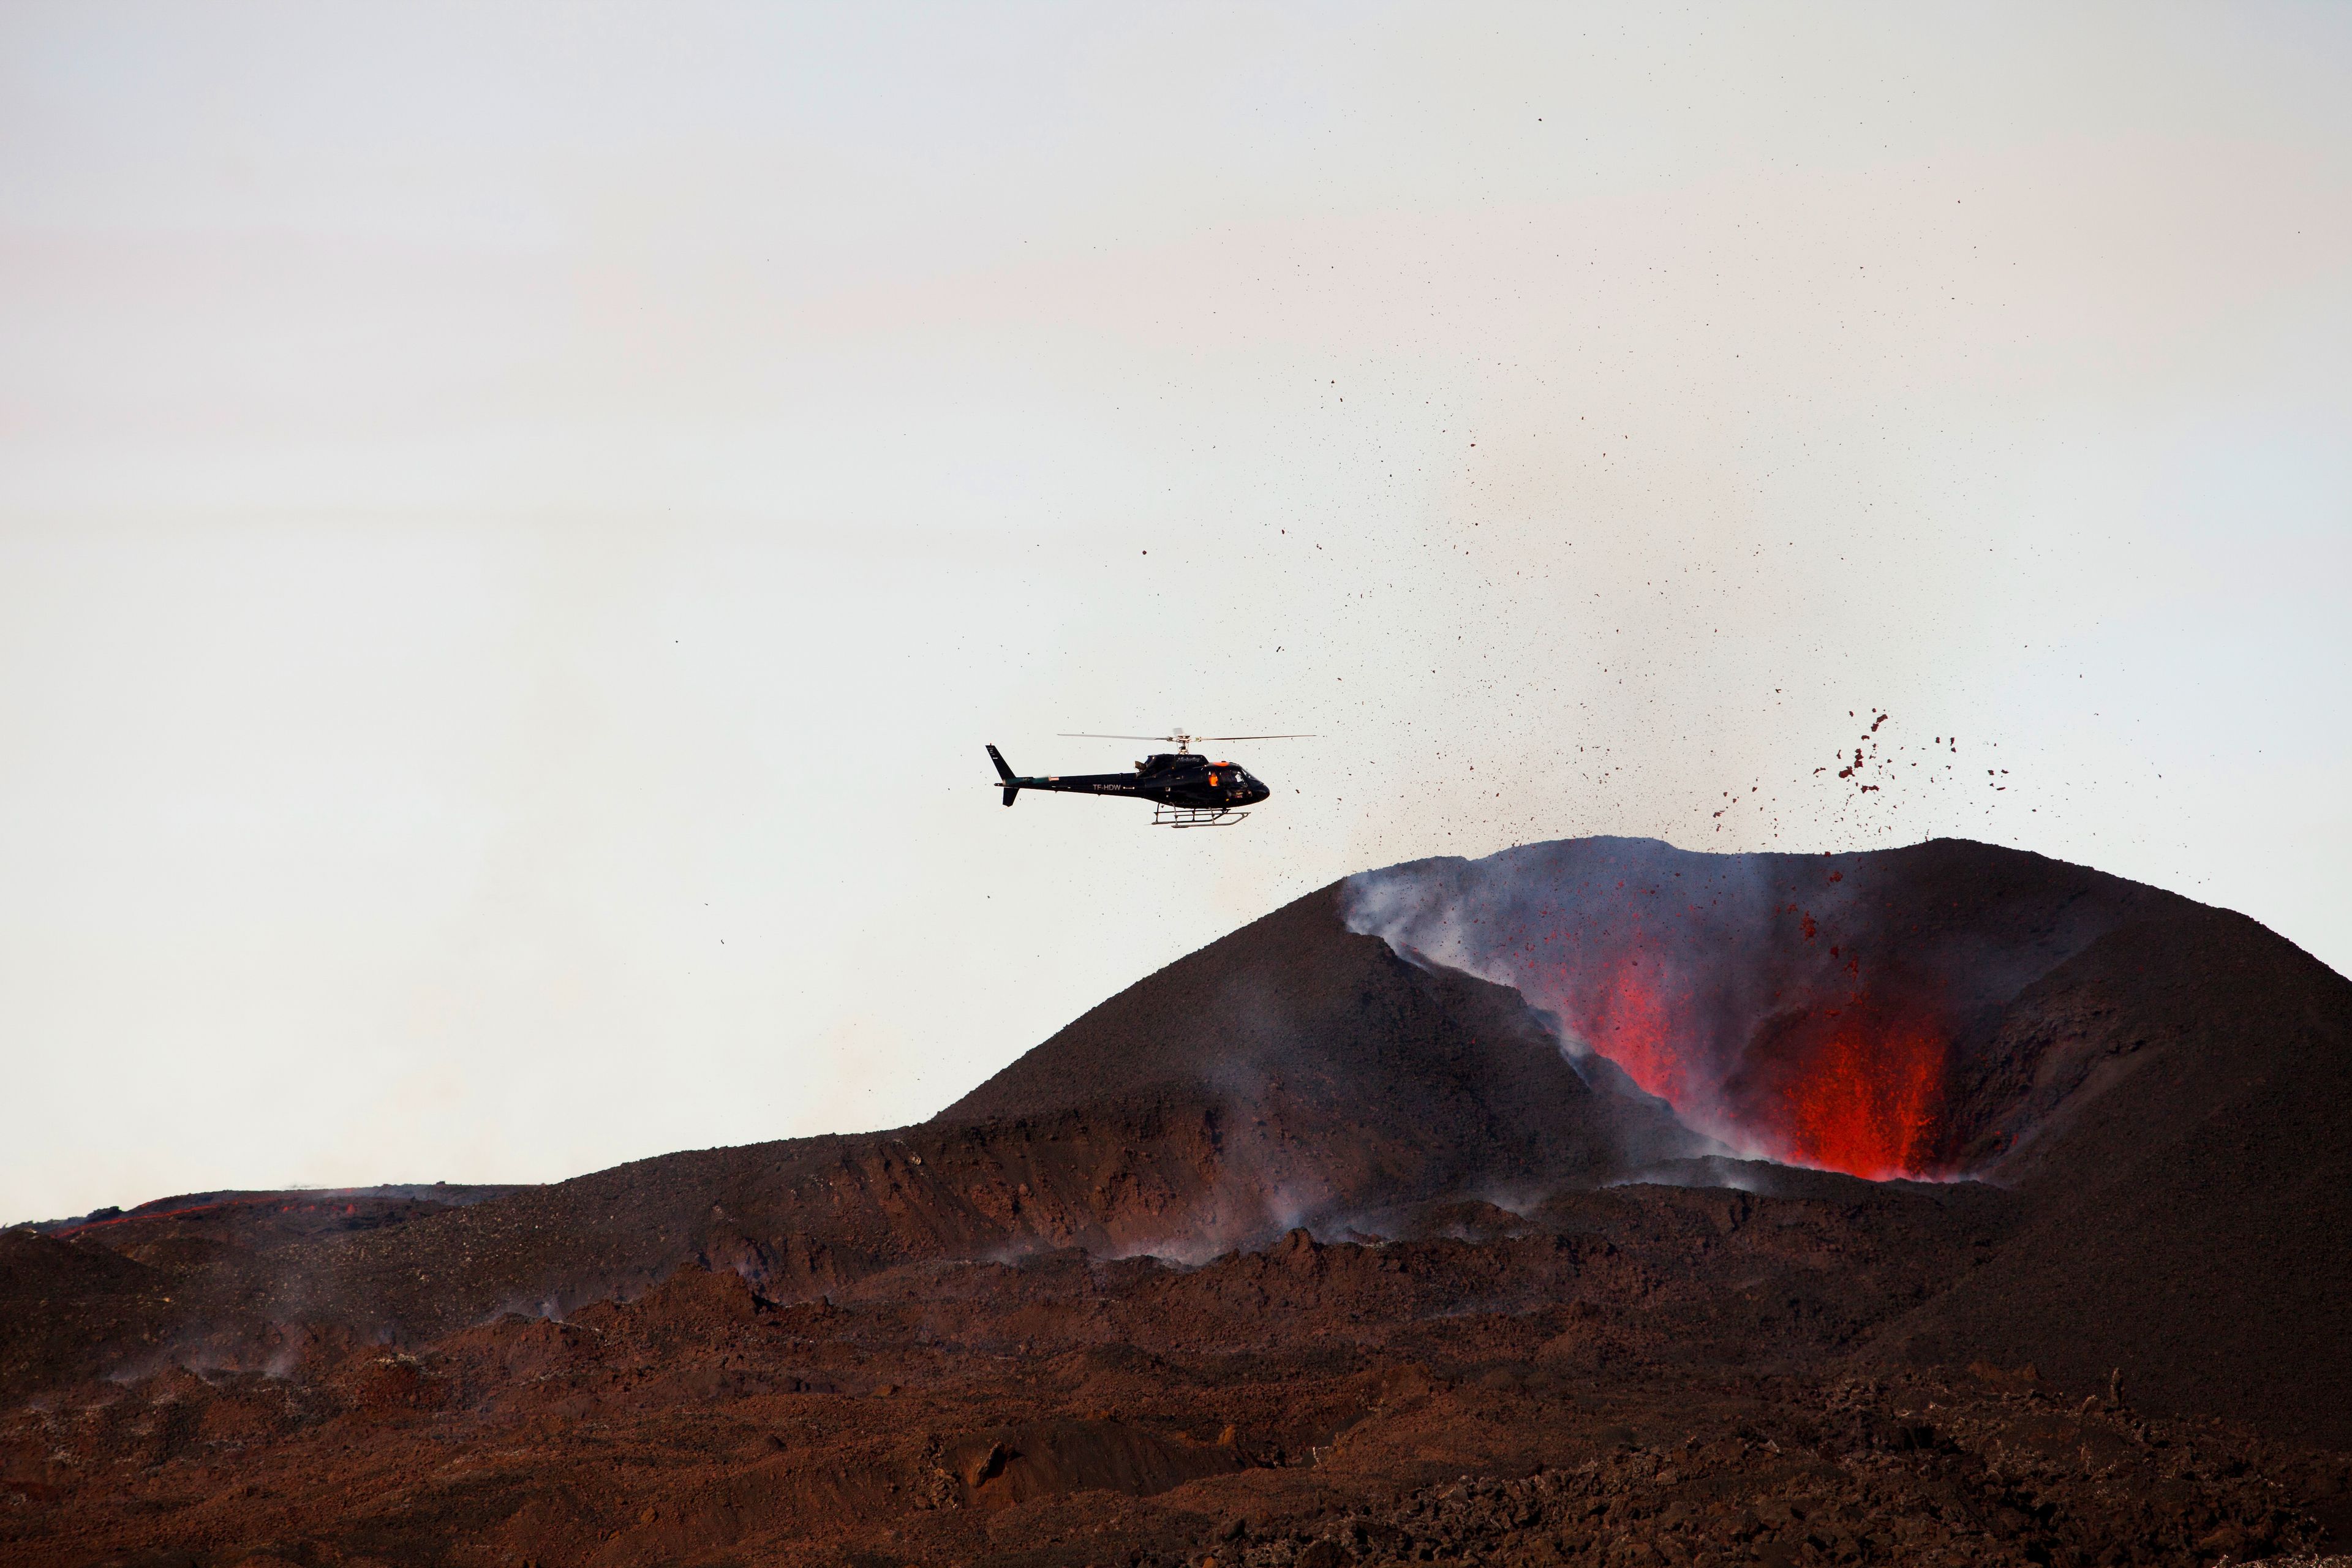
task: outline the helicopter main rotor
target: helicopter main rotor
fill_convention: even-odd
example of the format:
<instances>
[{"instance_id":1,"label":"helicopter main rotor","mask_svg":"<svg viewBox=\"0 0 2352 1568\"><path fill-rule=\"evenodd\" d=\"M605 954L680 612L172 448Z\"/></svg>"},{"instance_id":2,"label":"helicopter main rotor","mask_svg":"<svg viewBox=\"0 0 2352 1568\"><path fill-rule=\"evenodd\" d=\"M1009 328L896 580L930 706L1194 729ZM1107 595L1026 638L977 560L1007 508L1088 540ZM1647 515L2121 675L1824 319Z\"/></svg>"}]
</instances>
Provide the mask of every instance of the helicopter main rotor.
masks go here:
<instances>
[{"instance_id":1,"label":"helicopter main rotor","mask_svg":"<svg viewBox=\"0 0 2352 1568\"><path fill-rule=\"evenodd\" d=\"M1196 735L1181 731L1170 734L1150 736L1084 732L1060 732L1061 738L1094 738L1170 742L1175 744L1180 754L1192 752L1195 742L1228 742L1296 738L1315 738L1312 734L1227 735L1216 736Z\"/></svg>"}]
</instances>

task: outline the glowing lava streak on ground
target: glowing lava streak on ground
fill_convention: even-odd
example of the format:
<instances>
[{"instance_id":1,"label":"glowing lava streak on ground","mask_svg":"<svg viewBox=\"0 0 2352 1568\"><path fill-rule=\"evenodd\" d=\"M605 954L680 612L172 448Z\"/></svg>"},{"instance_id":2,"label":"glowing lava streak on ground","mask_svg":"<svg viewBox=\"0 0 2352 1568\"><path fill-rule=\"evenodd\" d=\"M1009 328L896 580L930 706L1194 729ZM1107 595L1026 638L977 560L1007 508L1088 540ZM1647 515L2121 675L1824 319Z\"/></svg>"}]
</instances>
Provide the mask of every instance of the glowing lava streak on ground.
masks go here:
<instances>
[{"instance_id":1,"label":"glowing lava streak on ground","mask_svg":"<svg viewBox=\"0 0 2352 1568\"><path fill-rule=\"evenodd\" d=\"M1654 951L1627 954L1591 975L1561 964L1551 973L1550 1001L1585 1047L1614 1063L1641 1089L1665 1100L1699 1129L1779 1160L1874 1179L1935 1174L1942 1154L1947 1040L1926 1017L1885 1008L1859 994L1786 1011L1731 1039L1710 1028L1689 984L1677 983L1669 963Z\"/></svg>"}]
</instances>

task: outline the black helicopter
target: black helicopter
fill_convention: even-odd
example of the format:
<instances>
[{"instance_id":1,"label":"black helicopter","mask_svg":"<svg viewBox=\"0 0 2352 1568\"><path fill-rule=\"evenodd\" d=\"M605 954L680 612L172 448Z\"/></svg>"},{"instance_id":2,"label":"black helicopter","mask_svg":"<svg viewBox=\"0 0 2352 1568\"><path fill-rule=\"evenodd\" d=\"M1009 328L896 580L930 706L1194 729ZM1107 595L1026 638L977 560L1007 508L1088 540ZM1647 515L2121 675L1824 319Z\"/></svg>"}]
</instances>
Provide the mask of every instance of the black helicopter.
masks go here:
<instances>
[{"instance_id":1,"label":"black helicopter","mask_svg":"<svg viewBox=\"0 0 2352 1568\"><path fill-rule=\"evenodd\" d=\"M1150 755L1136 763L1134 774L1050 775L1034 778L1015 775L993 743L986 747L997 773L1004 806L1011 807L1023 789L1142 798L1156 803L1152 825L1178 827L1231 826L1249 815L1240 808L1267 800L1271 791L1239 764L1212 761L1192 749L1196 742L1251 741L1309 737L1284 735L1197 737L1181 731L1171 735L1149 737L1066 734L1065 738L1162 741L1175 744L1177 752Z\"/></svg>"}]
</instances>

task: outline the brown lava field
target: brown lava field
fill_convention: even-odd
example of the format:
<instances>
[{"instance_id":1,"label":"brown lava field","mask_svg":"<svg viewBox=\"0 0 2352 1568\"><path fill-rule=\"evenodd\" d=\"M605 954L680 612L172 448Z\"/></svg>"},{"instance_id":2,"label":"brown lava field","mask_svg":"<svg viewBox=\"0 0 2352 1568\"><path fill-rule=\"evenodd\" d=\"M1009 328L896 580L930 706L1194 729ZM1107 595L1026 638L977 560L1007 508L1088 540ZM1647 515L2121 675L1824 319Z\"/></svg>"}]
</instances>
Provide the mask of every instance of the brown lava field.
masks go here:
<instances>
[{"instance_id":1,"label":"brown lava field","mask_svg":"<svg viewBox=\"0 0 2352 1568\"><path fill-rule=\"evenodd\" d=\"M1672 992L1707 1013L1721 1104L1772 1137L1913 1162L1935 1180L1880 1180L1733 1156L1638 1086L1656 1058L1570 1060L1560 1032L1601 1038L1591 1018L1360 933L1347 883L1309 895L1111 998L929 1122L893 1131L684 1152L543 1186L198 1194L0 1233L0 1563L187 1568L646 1564L1176 1564L1298 1568L1393 1563L2116 1564L2306 1558L2352 1538L2352 984L2248 919L2034 856L1956 841L1833 858L1685 856L1655 845L1594 839L1399 870L1441 890L1505 875L1528 952L1667 953L1682 969L1745 964L1751 982ZM1631 949L1623 914L1643 897L1688 908L1677 937L1653 913ZM1853 1032L1901 1014L1912 1042L1889 1057ZM1730 921L1730 870L1780 924ZM1885 1061L1916 1074L1899 1097L1853 1075ZM1891 1140L1853 1121L1885 1105L1906 1119Z\"/></svg>"}]
</instances>

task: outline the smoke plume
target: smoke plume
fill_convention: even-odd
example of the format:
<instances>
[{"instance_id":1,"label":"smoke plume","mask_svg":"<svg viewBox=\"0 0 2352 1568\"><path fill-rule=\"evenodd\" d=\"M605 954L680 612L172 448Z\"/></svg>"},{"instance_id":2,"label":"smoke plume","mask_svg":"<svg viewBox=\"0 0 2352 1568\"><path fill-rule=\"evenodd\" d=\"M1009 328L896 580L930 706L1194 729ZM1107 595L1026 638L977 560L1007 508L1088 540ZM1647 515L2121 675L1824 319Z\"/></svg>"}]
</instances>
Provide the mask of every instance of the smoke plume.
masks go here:
<instances>
[{"instance_id":1,"label":"smoke plume","mask_svg":"<svg viewBox=\"0 0 2352 1568\"><path fill-rule=\"evenodd\" d=\"M1589 1079L1620 1074L1669 1104L1688 1126L1742 1155L1877 1178L1956 1174L1963 1163L1948 1103L1956 1043L1973 1012L2011 994L2050 962L2046 947L1928 922L1930 898L1902 856L1694 855L1651 839L1597 838L1528 846L1479 860L1432 859L1359 875L1347 883L1343 906L1351 931L1381 936L1400 956L1512 986L1551 1019L1564 1050Z\"/></svg>"}]
</instances>

